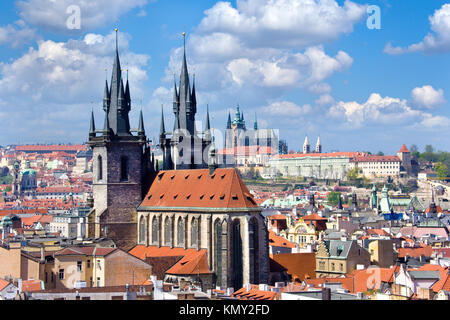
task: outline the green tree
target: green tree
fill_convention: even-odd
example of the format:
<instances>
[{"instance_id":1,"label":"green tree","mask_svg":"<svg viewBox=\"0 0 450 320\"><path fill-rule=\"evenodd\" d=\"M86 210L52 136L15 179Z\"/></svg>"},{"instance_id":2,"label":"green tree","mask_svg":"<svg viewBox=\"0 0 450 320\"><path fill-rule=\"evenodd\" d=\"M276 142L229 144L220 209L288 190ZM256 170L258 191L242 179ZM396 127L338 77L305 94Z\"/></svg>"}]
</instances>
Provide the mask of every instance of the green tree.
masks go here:
<instances>
[{"instance_id":1,"label":"green tree","mask_svg":"<svg viewBox=\"0 0 450 320\"><path fill-rule=\"evenodd\" d=\"M440 178L448 178L450 174L449 173L449 169L447 165L443 163L440 162L435 165L435 167L436 173L439 179Z\"/></svg>"},{"instance_id":2,"label":"green tree","mask_svg":"<svg viewBox=\"0 0 450 320\"><path fill-rule=\"evenodd\" d=\"M359 179L360 169L356 167L350 171L349 172L347 175L348 180L351 181L355 181Z\"/></svg>"},{"instance_id":3,"label":"green tree","mask_svg":"<svg viewBox=\"0 0 450 320\"><path fill-rule=\"evenodd\" d=\"M379 156L384 156L385 155L384 152L380 151L376 154Z\"/></svg>"},{"instance_id":4,"label":"green tree","mask_svg":"<svg viewBox=\"0 0 450 320\"><path fill-rule=\"evenodd\" d=\"M331 192L328 195L327 201L329 205L336 206L339 202L339 198L341 195L341 193L339 192L333 192L335 191Z\"/></svg>"}]
</instances>

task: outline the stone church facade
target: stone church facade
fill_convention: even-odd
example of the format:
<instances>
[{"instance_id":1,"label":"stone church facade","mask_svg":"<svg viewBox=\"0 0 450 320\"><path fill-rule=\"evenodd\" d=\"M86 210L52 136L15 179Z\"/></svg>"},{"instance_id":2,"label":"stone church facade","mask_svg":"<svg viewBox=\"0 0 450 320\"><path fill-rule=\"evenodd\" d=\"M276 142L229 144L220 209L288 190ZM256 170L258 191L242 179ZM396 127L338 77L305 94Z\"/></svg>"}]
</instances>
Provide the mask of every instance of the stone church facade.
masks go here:
<instances>
[{"instance_id":1,"label":"stone church facade","mask_svg":"<svg viewBox=\"0 0 450 320\"><path fill-rule=\"evenodd\" d=\"M213 170L198 170L161 171L156 179L138 210L139 227L138 236L138 244L149 246L206 250L209 265L215 276L213 287L240 289L245 284L254 284L267 283L269 274L268 232L260 209L257 205L235 169L217 169Z\"/></svg>"}]
</instances>

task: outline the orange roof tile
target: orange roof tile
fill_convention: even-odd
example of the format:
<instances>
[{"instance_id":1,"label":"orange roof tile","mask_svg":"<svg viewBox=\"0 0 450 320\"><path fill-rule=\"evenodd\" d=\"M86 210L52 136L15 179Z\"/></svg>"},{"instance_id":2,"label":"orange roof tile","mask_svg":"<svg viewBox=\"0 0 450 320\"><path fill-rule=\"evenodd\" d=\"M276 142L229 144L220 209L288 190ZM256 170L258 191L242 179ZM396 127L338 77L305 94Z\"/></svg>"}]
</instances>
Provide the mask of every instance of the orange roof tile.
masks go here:
<instances>
[{"instance_id":1,"label":"orange roof tile","mask_svg":"<svg viewBox=\"0 0 450 320\"><path fill-rule=\"evenodd\" d=\"M431 246L425 246L427 247L413 248L399 248L398 251L398 256L399 258L403 258L407 255L410 257L421 257L422 255L426 257L430 257L432 255L433 251Z\"/></svg>"},{"instance_id":2,"label":"orange roof tile","mask_svg":"<svg viewBox=\"0 0 450 320\"><path fill-rule=\"evenodd\" d=\"M250 290L248 291L246 288L242 288L236 291L231 296L240 300L273 300L277 297L277 293L276 292L259 290L259 286L257 285L252 285Z\"/></svg>"},{"instance_id":3,"label":"orange roof tile","mask_svg":"<svg viewBox=\"0 0 450 320\"><path fill-rule=\"evenodd\" d=\"M276 158L285 159L292 159L310 157L329 158L333 157L337 158L342 157L349 158L353 158L359 156L363 156L364 154L365 153L353 152L336 152L334 153L321 153L301 154L296 154L280 155L276 156Z\"/></svg>"},{"instance_id":4,"label":"orange roof tile","mask_svg":"<svg viewBox=\"0 0 450 320\"><path fill-rule=\"evenodd\" d=\"M288 240L281 236L277 236L274 231L269 231L269 244L270 246L281 247L290 248L294 248L297 246L296 245Z\"/></svg>"},{"instance_id":5,"label":"orange roof tile","mask_svg":"<svg viewBox=\"0 0 450 320\"><path fill-rule=\"evenodd\" d=\"M203 249L199 251L195 249L173 248L167 247L148 246L138 245L129 251L130 254L137 257L142 260L153 257L175 257L177 256L184 257L168 270L167 273L172 274L211 274L207 261L207 252Z\"/></svg>"},{"instance_id":6,"label":"orange roof tile","mask_svg":"<svg viewBox=\"0 0 450 320\"><path fill-rule=\"evenodd\" d=\"M163 208L180 209L186 208L209 209L211 208L228 210L233 209L244 209L254 211L260 210L249 191L240 177L236 169L218 169L211 175L209 169L202 169L200 170L189 170L163 171L158 174L151 186L150 189L141 205L141 209L159 209Z\"/></svg>"},{"instance_id":7,"label":"orange roof tile","mask_svg":"<svg viewBox=\"0 0 450 320\"><path fill-rule=\"evenodd\" d=\"M315 278L315 272L316 264L315 253L289 253L287 254L279 254L271 255L272 259L282 266L287 269L287 273L291 275L293 280L298 279L300 282L307 278Z\"/></svg>"},{"instance_id":8,"label":"orange roof tile","mask_svg":"<svg viewBox=\"0 0 450 320\"><path fill-rule=\"evenodd\" d=\"M302 218L305 221L328 221L328 219L326 218L321 217L321 216L316 213L314 214L313 214L306 216Z\"/></svg>"},{"instance_id":9,"label":"orange roof tile","mask_svg":"<svg viewBox=\"0 0 450 320\"><path fill-rule=\"evenodd\" d=\"M42 281L38 280L23 280L22 283L22 291L25 292L37 292L42 290Z\"/></svg>"},{"instance_id":10,"label":"orange roof tile","mask_svg":"<svg viewBox=\"0 0 450 320\"><path fill-rule=\"evenodd\" d=\"M398 153L410 153L410 151L406 146L404 143Z\"/></svg>"},{"instance_id":11,"label":"orange roof tile","mask_svg":"<svg viewBox=\"0 0 450 320\"><path fill-rule=\"evenodd\" d=\"M7 287L10 283L11 282L5 281L7 280L0 279L0 291Z\"/></svg>"}]
</instances>

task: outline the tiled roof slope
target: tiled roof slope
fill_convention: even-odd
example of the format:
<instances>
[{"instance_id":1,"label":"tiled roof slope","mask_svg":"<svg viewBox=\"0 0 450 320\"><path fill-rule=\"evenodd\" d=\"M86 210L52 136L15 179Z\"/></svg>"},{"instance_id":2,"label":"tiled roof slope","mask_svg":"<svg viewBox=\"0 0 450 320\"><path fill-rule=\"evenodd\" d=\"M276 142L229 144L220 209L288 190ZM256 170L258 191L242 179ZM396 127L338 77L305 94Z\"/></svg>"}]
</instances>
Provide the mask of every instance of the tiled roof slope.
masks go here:
<instances>
[{"instance_id":1,"label":"tiled roof slope","mask_svg":"<svg viewBox=\"0 0 450 320\"><path fill-rule=\"evenodd\" d=\"M163 171L158 174L151 186L150 189L141 205L141 209L160 209L167 208L180 209L185 208L208 209L224 209L228 210L237 209L241 209L253 211L260 210L253 197L235 169L218 169L211 175L209 169L203 169L199 170L189 170Z\"/></svg>"},{"instance_id":2,"label":"tiled roof slope","mask_svg":"<svg viewBox=\"0 0 450 320\"><path fill-rule=\"evenodd\" d=\"M168 274L182 275L193 274L210 274L211 272L208 266L206 250L203 249L199 251L195 249L188 249L151 246L147 247L142 245L138 245L129 251L130 254L142 260L148 260L148 258L163 257L183 257L165 272Z\"/></svg>"}]
</instances>

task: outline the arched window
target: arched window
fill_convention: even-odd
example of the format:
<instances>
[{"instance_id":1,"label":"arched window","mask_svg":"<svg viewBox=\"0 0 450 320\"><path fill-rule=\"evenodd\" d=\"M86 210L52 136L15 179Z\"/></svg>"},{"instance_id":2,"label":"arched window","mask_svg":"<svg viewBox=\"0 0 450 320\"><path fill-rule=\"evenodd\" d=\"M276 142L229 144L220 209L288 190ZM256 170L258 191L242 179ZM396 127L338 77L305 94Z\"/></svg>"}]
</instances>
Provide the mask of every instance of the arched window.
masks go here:
<instances>
[{"instance_id":1,"label":"arched window","mask_svg":"<svg viewBox=\"0 0 450 320\"><path fill-rule=\"evenodd\" d=\"M216 286L222 287L222 232L222 225L220 221L221 220L217 220L214 225L214 269L216 276Z\"/></svg>"},{"instance_id":2,"label":"arched window","mask_svg":"<svg viewBox=\"0 0 450 320\"><path fill-rule=\"evenodd\" d=\"M153 217L152 224L152 244L154 245L158 245L159 239L159 226L158 219L157 217Z\"/></svg>"},{"instance_id":3,"label":"arched window","mask_svg":"<svg viewBox=\"0 0 450 320\"><path fill-rule=\"evenodd\" d=\"M97 177L99 181L103 180L103 161L102 156L99 155L97 161L97 167L98 175Z\"/></svg>"},{"instance_id":4,"label":"arched window","mask_svg":"<svg viewBox=\"0 0 450 320\"><path fill-rule=\"evenodd\" d=\"M185 225L184 220L181 216L178 220L177 229L177 243L179 247L184 247L185 243Z\"/></svg>"},{"instance_id":5,"label":"arched window","mask_svg":"<svg viewBox=\"0 0 450 320\"><path fill-rule=\"evenodd\" d=\"M197 247L198 243L198 231L199 233L198 219L194 218L193 217L191 224L191 247Z\"/></svg>"},{"instance_id":6,"label":"arched window","mask_svg":"<svg viewBox=\"0 0 450 320\"><path fill-rule=\"evenodd\" d=\"M171 245L172 237L172 226L171 219L168 217L166 217L164 225L164 243L166 246L170 246Z\"/></svg>"},{"instance_id":7,"label":"arched window","mask_svg":"<svg viewBox=\"0 0 450 320\"><path fill-rule=\"evenodd\" d=\"M240 221L241 220L237 219L233 221L232 228L232 252L231 250L232 258L232 272L234 277L233 286L235 288L242 288L243 282L243 262L242 245L241 228Z\"/></svg>"},{"instance_id":8,"label":"arched window","mask_svg":"<svg viewBox=\"0 0 450 320\"><path fill-rule=\"evenodd\" d=\"M142 216L140 220L139 229L140 241L141 245L143 243L145 243L146 239L146 219Z\"/></svg>"},{"instance_id":9,"label":"arched window","mask_svg":"<svg viewBox=\"0 0 450 320\"><path fill-rule=\"evenodd\" d=\"M125 182L129 180L129 173L128 162L128 158L124 156L124 157L121 158L121 181Z\"/></svg>"},{"instance_id":10,"label":"arched window","mask_svg":"<svg viewBox=\"0 0 450 320\"><path fill-rule=\"evenodd\" d=\"M250 257L252 266L253 274L253 284L259 284L259 233L258 222L256 218L252 218L249 223L249 232L250 230L252 236L251 237L250 241L251 241L250 245L253 250L253 255Z\"/></svg>"}]
</instances>

